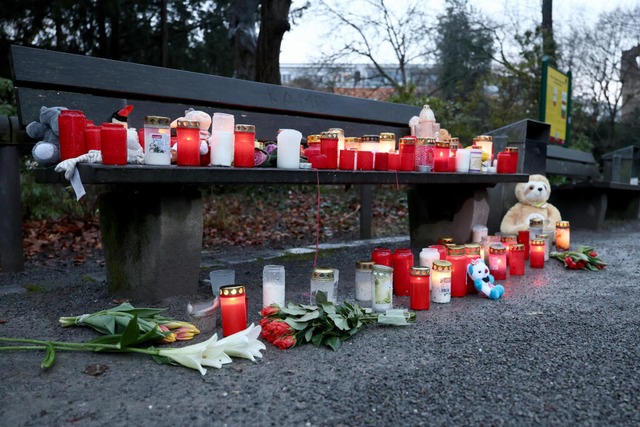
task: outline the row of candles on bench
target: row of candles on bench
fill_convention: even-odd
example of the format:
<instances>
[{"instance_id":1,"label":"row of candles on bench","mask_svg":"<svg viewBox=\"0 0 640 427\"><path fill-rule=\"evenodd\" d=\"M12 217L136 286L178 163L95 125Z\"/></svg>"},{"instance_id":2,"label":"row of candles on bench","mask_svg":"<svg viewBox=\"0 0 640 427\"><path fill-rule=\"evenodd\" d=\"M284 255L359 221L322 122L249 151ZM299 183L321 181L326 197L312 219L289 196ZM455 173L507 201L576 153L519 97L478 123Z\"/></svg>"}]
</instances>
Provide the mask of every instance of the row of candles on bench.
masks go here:
<instances>
[{"instance_id":1,"label":"row of candles on bench","mask_svg":"<svg viewBox=\"0 0 640 427\"><path fill-rule=\"evenodd\" d=\"M277 162L278 168L297 169L304 166L320 169L441 172L479 173L483 171L502 173L516 173L518 161L518 147L507 147L504 152L498 153L493 164L493 142L491 136L483 135L474 138L472 146L463 150L457 137L449 137L445 129L437 133L444 137L427 137L405 136L396 141L395 133L386 132L381 134L345 138L343 129L333 128L325 132L308 136L306 149L301 145L302 135L298 131L287 129L279 133L277 139L278 155ZM156 165L171 165L171 147L175 145L176 162L178 166L197 166L210 164L214 166L255 167L255 125L235 124L233 114L213 113L213 131L209 143L209 155L203 158L201 151L202 132L197 121L189 120L177 120L174 138L168 117L145 116L144 128L138 132L140 144L145 152L145 164ZM103 164L122 165L127 163L127 133L122 123L104 123L97 127L79 110L64 110L59 118L61 160L77 157L91 150L101 150ZM308 163L300 162L301 153L308 159Z\"/></svg>"},{"instance_id":2,"label":"row of candles on bench","mask_svg":"<svg viewBox=\"0 0 640 427\"><path fill-rule=\"evenodd\" d=\"M355 275L355 299L360 304L381 312L393 307L393 296L409 297L409 307L413 310L428 310L431 303L449 303L452 298L478 293L472 280L467 274L468 265L475 259L483 259L496 281L504 280L509 276L521 276L525 274L525 260L528 259L530 268L544 268L545 262L549 260L549 250L554 240L557 251L565 251L570 249L570 223L562 220L556 224L555 239L551 239L549 234L543 234L543 220L530 220L530 230L523 230L517 235L488 236L485 228L475 228L472 240L479 241L460 245L454 244L452 238L440 238L438 244L423 248L419 255L419 263L416 267L413 251L408 248L391 249L380 247L374 249L369 260L357 261ZM240 285L220 286L235 281L227 276L230 270L220 270L220 277L226 277L226 281L212 280L213 293L219 293L223 333L226 337L247 327L247 305L245 287ZM280 265L266 265L263 270L263 307L273 304L285 306L285 267ZM328 267L313 268L310 283L310 304L316 305L315 297L318 291L324 291L329 301L337 303L339 276L339 270Z\"/></svg>"}]
</instances>

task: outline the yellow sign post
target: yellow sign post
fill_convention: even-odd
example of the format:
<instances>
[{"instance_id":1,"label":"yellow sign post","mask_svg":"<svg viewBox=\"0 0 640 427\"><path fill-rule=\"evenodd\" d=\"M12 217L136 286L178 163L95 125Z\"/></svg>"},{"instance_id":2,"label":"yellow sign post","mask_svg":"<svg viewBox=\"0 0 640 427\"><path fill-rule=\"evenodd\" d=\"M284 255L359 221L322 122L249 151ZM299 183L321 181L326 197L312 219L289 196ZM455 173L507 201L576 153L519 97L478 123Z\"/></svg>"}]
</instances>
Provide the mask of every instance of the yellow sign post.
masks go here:
<instances>
[{"instance_id":1,"label":"yellow sign post","mask_svg":"<svg viewBox=\"0 0 640 427\"><path fill-rule=\"evenodd\" d=\"M565 144L569 142L569 133L571 102L571 72L563 73L550 66L547 60L543 60L542 75L540 98L540 120L550 125L550 142L560 144Z\"/></svg>"}]
</instances>

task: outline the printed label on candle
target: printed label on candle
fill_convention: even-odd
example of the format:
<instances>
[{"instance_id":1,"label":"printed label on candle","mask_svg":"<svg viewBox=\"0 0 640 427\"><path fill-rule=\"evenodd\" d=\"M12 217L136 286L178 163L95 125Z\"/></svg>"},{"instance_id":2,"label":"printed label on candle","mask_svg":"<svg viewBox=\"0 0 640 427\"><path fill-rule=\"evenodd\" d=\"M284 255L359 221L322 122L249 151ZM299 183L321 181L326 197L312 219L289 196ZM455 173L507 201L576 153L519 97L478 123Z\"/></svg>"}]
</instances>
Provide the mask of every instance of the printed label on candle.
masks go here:
<instances>
[{"instance_id":1,"label":"printed label on candle","mask_svg":"<svg viewBox=\"0 0 640 427\"><path fill-rule=\"evenodd\" d=\"M451 278L447 276L442 278L434 283L433 282L432 297L432 301L438 303L446 303L450 302L451 298Z\"/></svg>"}]
</instances>

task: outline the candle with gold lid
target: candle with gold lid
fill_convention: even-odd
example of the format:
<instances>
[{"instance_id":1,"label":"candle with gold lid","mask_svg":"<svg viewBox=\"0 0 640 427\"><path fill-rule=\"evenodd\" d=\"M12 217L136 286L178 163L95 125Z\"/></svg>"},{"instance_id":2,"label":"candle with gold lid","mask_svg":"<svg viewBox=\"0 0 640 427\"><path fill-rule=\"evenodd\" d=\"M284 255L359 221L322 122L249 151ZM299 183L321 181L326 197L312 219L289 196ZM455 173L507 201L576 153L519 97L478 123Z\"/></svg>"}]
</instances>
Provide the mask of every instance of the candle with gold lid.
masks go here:
<instances>
[{"instance_id":1,"label":"candle with gold lid","mask_svg":"<svg viewBox=\"0 0 640 427\"><path fill-rule=\"evenodd\" d=\"M339 138L339 134L336 132L327 131L320 134L321 146L321 154L326 156L325 164L325 168L330 169L338 169L338 158L339 152L338 148Z\"/></svg>"},{"instance_id":2,"label":"candle with gold lid","mask_svg":"<svg viewBox=\"0 0 640 427\"><path fill-rule=\"evenodd\" d=\"M467 292L467 285L466 281L467 273L466 271L468 262L465 246L459 245L450 246L446 260L451 263L451 297L464 297Z\"/></svg>"},{"instance_id":3,"label":"candle with gold lid","mask_svg":"<svg viewBox=\"0 0 640 427\"><path fill-rule=\"evenodd\" d=\"M239 124L235 124L234 141L234 167L252 168L255 164L254 156L255 142L255 125Z\"/></svg>"},{"instance_id":4,"label":"candle with gold lid","mask_svg":"<svg viewBox=\"0 0 640 427\"><path fill-rule=\"evenodd\" d=\"M415 138L411 137L404 137L399 139L400 170L405 171L415 171L415 152L416 154Z\"/></svg>"},{"instance_id":5,"label":"candle with gold lid","mask_svg":"<svg viewBox=\"0 0 640 427\"><path fill-rule=\"evenodd\" d=\"M396 134L389 132L384 132L379 135L379 151L384 152L390 152L396 150Z\"/></svg>"},{"instance_id":6,"label":"candle with gold lid","mask_svg":"<svg viewBox=\"0 0 640 427\"><path fill-rule=\"evenodd\" d=\"M545 233L541 233L543 234L538 234L534 237L537 239L543 239L545 240L545 244L544 261L549 261L550 245L549 239L550 235Z\"/></svg>"},{"instance_id":7,"label":"candle with gold lid","mask_svg":"<svg viewBox=\"0 0 640 427\"><path fill-rule=\"evenodd\" d=\"M451 299L451 262L444 260L438 260L433 262L433 265L431 271L431 301L435 303L449 303Z\"/></svg>"},{"instance_id":8,"label":"candle with gold lid","mask_svg":"<svg viewBox=\"0 0 640 427\"><path fill-rule=\"evenodd\" d=\"M545 259L544 260L545 252L546 240L542 239L531 239L530 244L529 259L531 268L543 268Z\"/></svg>"},{"instance_id":9,"label":"candle with gold lid","mask_svg":"<svg viewBox=\"0 0 640 427\"><path fill-rule=\"evenodd\" d=\"M473 145L478 146L482 149L483 157L482 155L483 161L487 161L488 159L491 163L493 159L493 140L492 136L486 135L481 135L473 138Z\"/></svg>"},{"instance_id":10,"label":"candle with gold lid","mask_svg":"<svg viewBox=\"0 0 640 427\"><path fill-rule=\"evenodd\" d=\"M506 250L507 250L505 246L501 244L494 244L489 247L489 269L495 280L502 280L506 279L507 275Z\"/></svg>"},{"instance_id":11,"label":"candle with gold lid","mask_svg":"<svg viewBox=\"0 0 640 427\"><path fill-rule=\"evenodd\" d=\"M570 247L570 225L569 221L560 221L556 223L556 232L555 239L556 249L559 251L569 251Z\"/></svg>"},{"instance_id":12,"label":"candle with gold lid","mask_svg":"<svg viewBox=\"0 0 640 427\"><path fill-rule=\"evenodd\" d=\"M313 269L310 284L310 305L316 305L316 296L319 290L325 293L328 301L335 303L337 303L337 282L335 279L334 269L327 267L317 267Z\"/></svg>"},{"instance_id":13,"label":"candle with gold lid","mask_svg":"<svg viewBox=\"0 0 640 427\"><path fill-rule=\"evenodd\" d=\"M412 267L410 275L411 288L410 291L410 309L415 310L428 310L430 307L430 268L425 266L420 266L418 267Z\"/></svg>"},{"instance_id":14,"label":"candle with gold lid","mask_svg":"<svg viewBox=\"0 0 640 427\"><path fill-rule=\"evenodd\" d=\"M232 286L224 286L219 289L223 336L228 336L246 329L247 325L247 310L245 288L243 285L236 285Z\"/></svg>"},{"instance_id":15,"label":"candle with gold lid","mask_svg":"<svg viewBox=\"0 0 640 427\"><path fill-rule=\"evenodd\" d=\"M510 275L524 275L524 263L525 245L517 243L510 246L510 254L509 269Z\"/></svg>"},{"instance_id":16,"label":"candle with gold lid","mask_svg":"<svg viewBox=\"0 0 640 427\"><path fill-rule=\"evenodd\" d=\"M435 156L433 170L435 172L447 172L449 164L449 142L445 141L436 141Z\"/></svg>"}]
</instances>

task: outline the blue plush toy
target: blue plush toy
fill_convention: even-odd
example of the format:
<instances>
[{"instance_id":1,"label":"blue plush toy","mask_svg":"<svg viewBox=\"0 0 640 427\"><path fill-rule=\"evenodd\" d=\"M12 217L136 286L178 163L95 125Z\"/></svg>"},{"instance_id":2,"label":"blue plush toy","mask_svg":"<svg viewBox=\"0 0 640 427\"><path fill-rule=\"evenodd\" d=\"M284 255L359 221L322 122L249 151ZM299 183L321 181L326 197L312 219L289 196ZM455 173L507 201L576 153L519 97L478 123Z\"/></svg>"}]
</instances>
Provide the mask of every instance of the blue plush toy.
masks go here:
<instances>
[{"instance_id":1,"label":"blue plush toy","mask_svg":"<svg viewBox=\"0 0 640 427\"><path fill-rule=\"evenodd\" d=\"M475 287L482 295L494 300L501 298L504 293L504 287L501 285L494 285L494 277L490 274L489 269L482 259L478 259L471 262L468 266L467 271L469 276L474 282Z\"/></svg>"}]
</instances>

